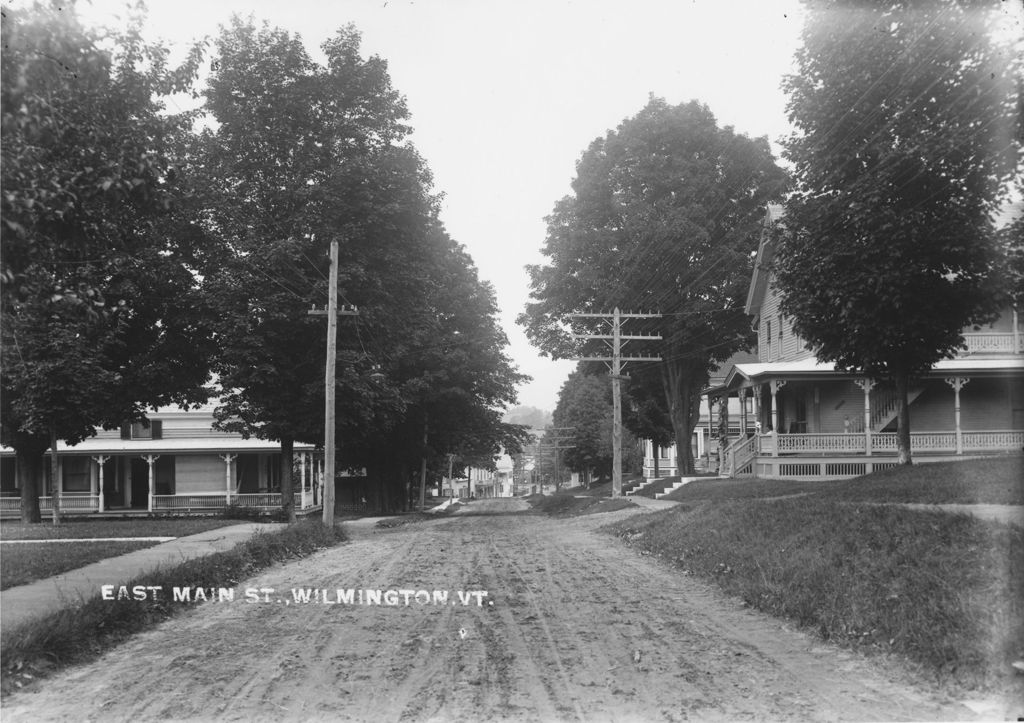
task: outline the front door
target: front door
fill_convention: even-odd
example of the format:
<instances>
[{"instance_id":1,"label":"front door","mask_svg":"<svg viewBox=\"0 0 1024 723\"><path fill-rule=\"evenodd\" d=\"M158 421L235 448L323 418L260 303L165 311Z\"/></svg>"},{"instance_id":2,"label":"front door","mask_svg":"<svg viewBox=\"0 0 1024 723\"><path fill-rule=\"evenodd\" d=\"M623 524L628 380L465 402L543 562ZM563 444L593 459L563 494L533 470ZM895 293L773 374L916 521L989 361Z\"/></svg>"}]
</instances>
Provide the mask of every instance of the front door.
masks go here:
<instances>
[{"instance_id":1,"label":"front door","mask_svg":"<svg viewBox=\"0 0 1024 723\"><path fill-rule=\"evenodd\" d=\"M132 458L130 467L131 507L144 509L148 508L149 482L149 467L146 461L140 458Z\"/></svg>"},{"instance_id":2,"label":"front door","mask_svg":"<svg viewBox=\"0 0 1024 723\"><path fill-rule=\"evenodd\" d=\"M103 484L104 500L106 508L119 507L124 506L124 498L123 485L118 478L119 467L117 457L110 456L103 466Z\"/></svg>"}]
</instances>

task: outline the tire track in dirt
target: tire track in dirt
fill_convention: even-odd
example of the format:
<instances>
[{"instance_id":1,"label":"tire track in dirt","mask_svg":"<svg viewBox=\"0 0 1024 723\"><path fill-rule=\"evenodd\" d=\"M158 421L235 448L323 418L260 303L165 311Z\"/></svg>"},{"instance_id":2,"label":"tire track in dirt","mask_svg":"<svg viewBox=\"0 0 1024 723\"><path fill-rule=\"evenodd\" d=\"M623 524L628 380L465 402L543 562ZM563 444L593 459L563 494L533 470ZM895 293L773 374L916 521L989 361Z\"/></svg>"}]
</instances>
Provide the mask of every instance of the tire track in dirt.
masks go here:
<instances>
[{"instance_id":1,"label":"tire track in dirt","mask_svg":"<svg viewBox=\"0 0 1024 723\"><path fill-rule=\"evenodd\" d=\"M971 712L899 681L892 669L825 646L771 618L750 611L662 561L639 555L611 537L592 532L598 525L628 516L628 511L555 521L534 515L459 515L389 530L353 529L352 542L265 572L242 585L288 591L293 587L450 590L487 590L494 605L374 606L235 602L200 606L123 645L94 663L60 674L31 693L19 693L4 703L5 721L171 720L534 721L614 721L712 719L967 719ZM520 501L473 502L469 509L509 511Z\"/></svg>"}]
</instances>

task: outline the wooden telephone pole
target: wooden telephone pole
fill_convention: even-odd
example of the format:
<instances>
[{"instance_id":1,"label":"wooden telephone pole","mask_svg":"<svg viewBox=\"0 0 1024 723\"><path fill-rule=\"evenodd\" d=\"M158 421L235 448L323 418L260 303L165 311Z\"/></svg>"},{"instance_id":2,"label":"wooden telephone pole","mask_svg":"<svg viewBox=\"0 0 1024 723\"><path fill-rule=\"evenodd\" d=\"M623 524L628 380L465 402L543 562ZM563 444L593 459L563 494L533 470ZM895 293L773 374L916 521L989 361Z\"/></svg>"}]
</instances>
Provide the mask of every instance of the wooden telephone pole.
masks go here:
<instances>
[{"instance_id":1,"label":"wooden telephone pole","mask_svg":"<svg viewBox=\"0 0 1024 723\"><path fill-rule=\"evenodd\" d=\"M608 364L612 381L613 401L613 474L612 497L622 497L621 444L622 432L621 425L621 394L620 381L624 377L621 372L623 365L632 362L641 362L662 361L660 356L640 356L622 357L621 346L630 341L641 340L662 340L661 335L621 335L622 319L641 318L661 318L661 314L651 313L624 313L616 306L612 313L585 313L568 315L574 318L599 318L611 321L611 334L573 334L573 338L587 340L600 339L611 345L612 357L580 357L576 361L600 361Z\"/></svg>"},{"instance_id":2,"label":"wooden telephone pole","mask_svg":"<svg viewBox=\"0 0 1024 723\"><path fill-rule=\"evenodd\" d=\"M324 481L322 519L324 527L334 527L335 486L335 438L336 416L335 410L336 384L335 372L336 360L337 316L342 315L358 315L358 311L355 307L345 306L339 310L337 302L338 272L338 242L332 240L330 250L330 265L328 306L326 310L312 310L307 313L313 315L328 315L327 356L325 376L325 442Z\"/></svg>"}]
</instances>

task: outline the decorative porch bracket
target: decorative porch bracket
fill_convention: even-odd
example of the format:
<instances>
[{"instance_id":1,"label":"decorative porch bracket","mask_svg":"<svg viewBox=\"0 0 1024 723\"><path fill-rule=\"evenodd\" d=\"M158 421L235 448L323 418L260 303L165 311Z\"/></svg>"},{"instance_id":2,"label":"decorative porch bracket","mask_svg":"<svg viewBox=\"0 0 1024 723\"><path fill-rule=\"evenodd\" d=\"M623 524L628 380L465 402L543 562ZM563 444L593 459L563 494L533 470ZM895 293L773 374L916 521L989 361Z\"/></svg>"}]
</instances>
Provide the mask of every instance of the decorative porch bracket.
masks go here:
<instances>
[{"instance_id":1,"label":"decorative porch bracket","mask_svg":"<svg viewBox=\"0 0 1024 723\"><path fill-rule=\"evenodd\" d=\"M956 455L963 455L963 440L961 426L961 415L960 394L961 390L970 380L970 378L964 377L947 377L944 381L954 389L954 411L955 425Z\"/></svg>"},{"instance_id":2,"label":"decorative porch bracket","mask_svg":"<svg viewBox=\"0 0 1024 723\"><path fill-rule=\"evenodd\" d=\"M112 458L109 456L100 455L92 457L93 461L98 465L98 512L103 512L105 509L104 484L104 464Z\"/></svg>"},{"instance_id":3,"label":"decorative porch bracket","mask_svg":"<svg viewBox=\"0 0 1024 723\"><path fill-rule=\"evenodd\" d=\"M875 380L868 378L863 378L859 379L855 379L854 383L862 389L864 394L864 418L865 452L866 456L872 456L871 423L871 415L870 394L872 390L877 384Z\"/></svg>"}]
</instances>

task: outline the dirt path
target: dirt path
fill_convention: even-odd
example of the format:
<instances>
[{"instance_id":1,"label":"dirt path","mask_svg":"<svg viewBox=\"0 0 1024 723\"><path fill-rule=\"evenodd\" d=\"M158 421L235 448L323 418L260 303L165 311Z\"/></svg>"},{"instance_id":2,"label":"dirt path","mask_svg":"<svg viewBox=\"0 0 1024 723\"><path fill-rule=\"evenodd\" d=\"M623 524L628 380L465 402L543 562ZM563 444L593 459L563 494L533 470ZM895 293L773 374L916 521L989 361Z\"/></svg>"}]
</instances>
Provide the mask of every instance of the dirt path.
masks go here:
<instances>
[{"instance_id":1,"label":"dirt path","mask_svg":"<svg viewBox=\"0 0 1024 723\"><path fill-rule=\"evenodd\" d=\"M387 530L353 525L353 542L245 581L245 588L274 588L270 602L246 603L240 589L234 602L201 605L94 662L5 701L4 721L71 720L263 720L456 721L507 720L552 721L675 721L691 719L939 720L973 718L968 709L907 686L882 671L889 669L825 646L722 597L716 592L591 530L629 511L559 521L519 513L519 500L476 501L456 516ZM449 591L448 604L407 605L286 604L291 588L329 588L333 600L338 588ZM456 592L486 591L463 605Z\"/></svg>"}]
</instances>

